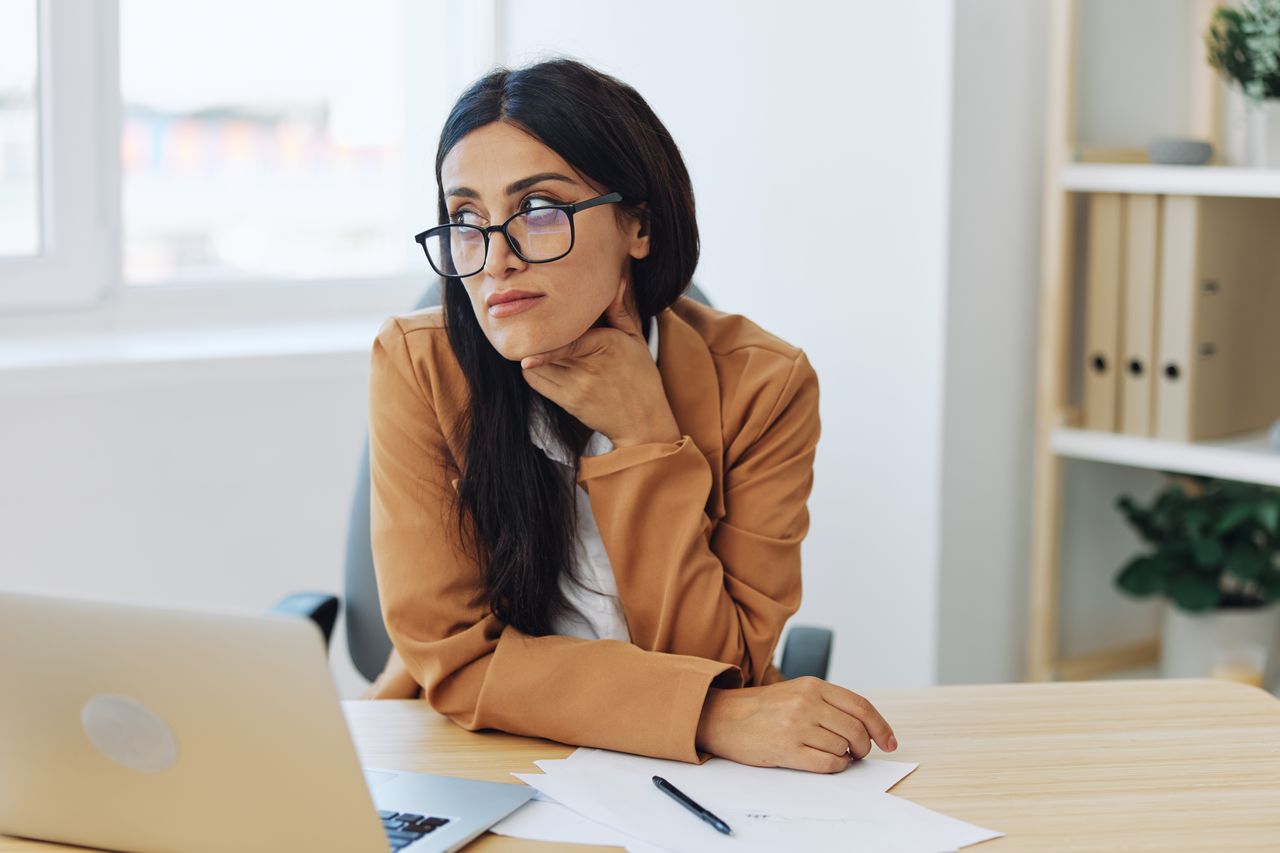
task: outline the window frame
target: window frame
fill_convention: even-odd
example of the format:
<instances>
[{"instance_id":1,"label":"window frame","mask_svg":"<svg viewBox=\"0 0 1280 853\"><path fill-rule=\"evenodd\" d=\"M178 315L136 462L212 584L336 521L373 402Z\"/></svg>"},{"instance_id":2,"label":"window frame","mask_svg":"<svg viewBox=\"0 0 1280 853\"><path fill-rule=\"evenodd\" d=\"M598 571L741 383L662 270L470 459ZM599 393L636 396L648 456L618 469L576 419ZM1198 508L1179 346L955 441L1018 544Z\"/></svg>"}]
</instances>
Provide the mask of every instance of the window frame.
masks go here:
<instances>
[{"instance_id":1,"label":"window frame","mask_svg":"<svg viewBox=\"0 0 1280 853\"><path fill-rule=\"evenodd\" d=\"M120 85L120 0L76 4L37 0L40 216L43 252L34 256L0 257L0 328L18 323L35 332L41 327L101 330L322 321L401 309L412 305L434 277L429 267L407 275L322 279L252 279L228 281L131 285L122 280L123 224L121 146L122 112ZM498 54L497 0L472 0L462 7L457 84L477 78L493 66ZM405 241L414 229L407 223Z\"/></svg>"},{"instance_id":2,"label":"window frame","mask_svg":"<svg viewBox=\"0 0 1280 853\"><path fill-rule=\"evenodd\" d=\"M101 300L109 288L109 272L118 241L118 226L107 213L113 198L118 198L118 181L111 181L112 170L103 168L119 150L118 139L113 147L108 130L111 123L110 101L101 96L113 86L118 90L115 56L105 56L103 48L117 29L114 0L102 3L74 4L37 0L38 77L37 81L38 211L42 250L37 255L0 257L0 309L87 307Z\"/></svg>"}]
</instances>

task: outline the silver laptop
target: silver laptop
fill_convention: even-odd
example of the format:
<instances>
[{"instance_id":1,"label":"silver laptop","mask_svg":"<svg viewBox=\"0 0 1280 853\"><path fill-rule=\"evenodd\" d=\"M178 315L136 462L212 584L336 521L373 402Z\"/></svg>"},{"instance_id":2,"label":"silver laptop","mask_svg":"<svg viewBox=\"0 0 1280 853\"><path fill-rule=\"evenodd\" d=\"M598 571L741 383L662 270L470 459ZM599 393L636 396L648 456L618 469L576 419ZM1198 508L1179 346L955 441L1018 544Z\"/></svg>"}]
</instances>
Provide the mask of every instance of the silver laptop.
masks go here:
<instances>
[{"instance_id":1,"label":"silver laptop","mask_svg":"<svg viewBox=\"0 0 1280 853\"><path fill-rule=\"evenodd\" d=\"M254 851L329 851L383 853L389 849L420 853L458 849L532 797L526 786L361 768L328 670L322 636L310 621L280 616L239 615L35 596L0 592L0 834L142 853Z\"/></svg>"}]
</instances>

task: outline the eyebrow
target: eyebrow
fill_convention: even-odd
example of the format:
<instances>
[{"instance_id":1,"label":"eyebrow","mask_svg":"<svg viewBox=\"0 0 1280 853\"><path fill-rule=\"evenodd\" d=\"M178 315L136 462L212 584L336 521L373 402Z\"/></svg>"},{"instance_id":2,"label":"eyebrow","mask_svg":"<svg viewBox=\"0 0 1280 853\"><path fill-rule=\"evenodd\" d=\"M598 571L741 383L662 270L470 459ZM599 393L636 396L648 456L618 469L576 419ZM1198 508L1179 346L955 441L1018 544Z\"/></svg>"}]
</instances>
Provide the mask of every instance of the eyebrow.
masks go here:
<instances>
[{"instance_id":1,"label":"eyebrow","mask_svg":"<svg viewBox=\"0 0 1280 853\"><path fill-rule=\"evenodd\" d=\"M544 181L561 181L576 185L574 180L562 174L553 172L543 172L519 180L509 185L505 191L507 196L513 195L531 186ZM468 187L458 187L447 191L445 198L451 198L457 196L478 199L479 195L475 190Z\"/></svg>"}]
</instances>

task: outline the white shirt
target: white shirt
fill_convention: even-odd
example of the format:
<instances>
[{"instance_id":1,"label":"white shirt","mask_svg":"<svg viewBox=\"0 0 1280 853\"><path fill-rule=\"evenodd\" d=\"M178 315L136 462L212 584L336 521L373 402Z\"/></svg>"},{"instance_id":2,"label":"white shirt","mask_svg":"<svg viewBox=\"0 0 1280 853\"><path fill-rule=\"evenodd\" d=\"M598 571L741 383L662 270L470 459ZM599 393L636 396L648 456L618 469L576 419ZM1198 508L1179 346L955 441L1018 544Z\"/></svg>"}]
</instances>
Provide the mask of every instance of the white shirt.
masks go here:
<instances>
[{"instance_id":1,"label":"white shirt","mask_svg":"<svg viewBox=\"0 0 1280 853\"><path fill-rule=\"evenodd\" d=\"M558 635L586 638L630 641L630 635L619 598L611 564L601 538L586 490L576 482L577 529L575 539L576 583L565 573L561 575L560 586L572 610L557 617L553 623L553 632ZM547 416L540 405L534 407L530 430L531 441L551 459L559 463L567 476L573 477L573 461L564 447L550 431ZM614 447L611 441L600 432L592 432L583 455L594 456L612 451ZM656 363L658 356L658 323L655 317L650 320L649 350Z\"/></svg>"}]
</instances>

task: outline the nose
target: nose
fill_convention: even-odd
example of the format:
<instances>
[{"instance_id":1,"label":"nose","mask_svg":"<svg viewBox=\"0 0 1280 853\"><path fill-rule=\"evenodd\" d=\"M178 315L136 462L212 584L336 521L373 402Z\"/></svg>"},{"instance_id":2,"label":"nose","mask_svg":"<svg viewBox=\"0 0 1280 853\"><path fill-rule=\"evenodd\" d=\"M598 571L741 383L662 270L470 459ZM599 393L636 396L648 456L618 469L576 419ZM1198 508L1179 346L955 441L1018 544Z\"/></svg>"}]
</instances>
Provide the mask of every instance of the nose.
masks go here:
<instances>
[{"instance_id":1,"label":"nose","mask_svg":"<svg viewBox=\"0 0 1280 853\"><path fill-rule=\"evenodd\" d=\"M516 255L505 235L500 229L496 229L489 234L488 254L485 261L484 270L489 277L496 278L503 278L509 270L517 270L525 268L528 264Z\"/></svg>"}]
</instances>

